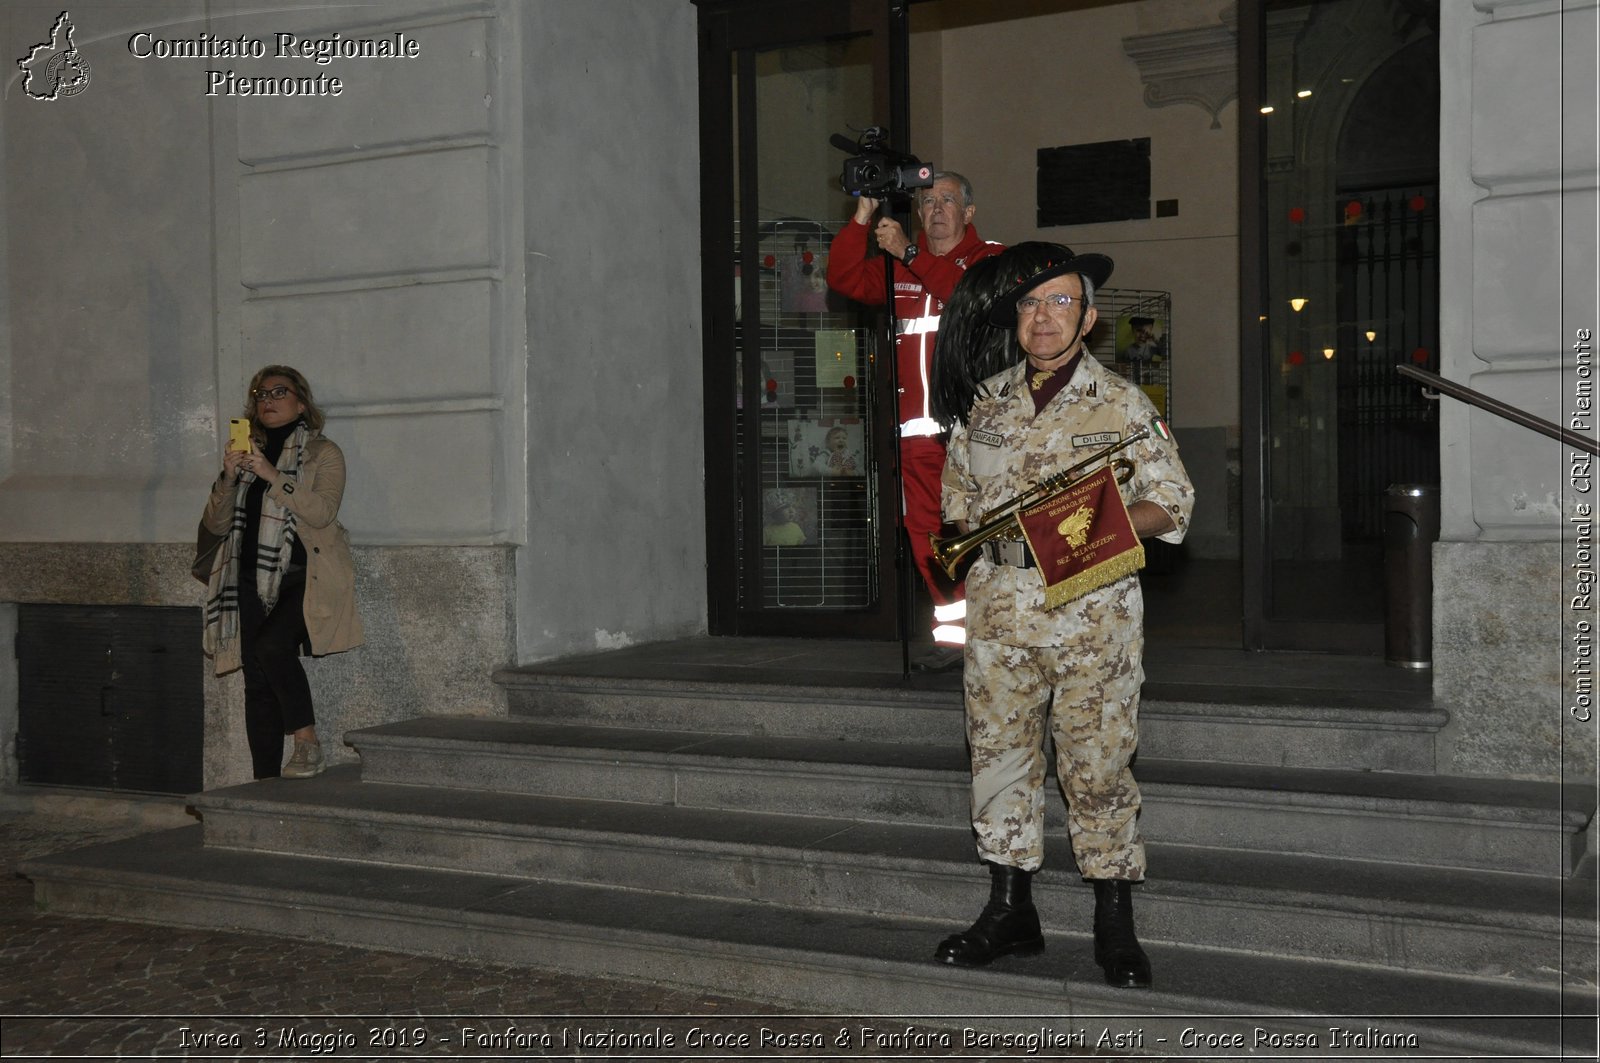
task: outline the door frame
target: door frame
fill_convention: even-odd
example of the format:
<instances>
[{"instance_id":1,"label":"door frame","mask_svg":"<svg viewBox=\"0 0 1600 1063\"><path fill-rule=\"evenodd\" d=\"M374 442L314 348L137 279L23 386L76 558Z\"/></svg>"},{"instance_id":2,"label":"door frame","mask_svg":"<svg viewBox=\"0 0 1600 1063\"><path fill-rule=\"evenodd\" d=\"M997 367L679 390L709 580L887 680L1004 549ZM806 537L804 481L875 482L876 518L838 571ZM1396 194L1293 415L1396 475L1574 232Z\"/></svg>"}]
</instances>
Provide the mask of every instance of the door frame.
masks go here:
<instances>
[{"instance_id":1,"label":"door frame","mask_svg":"<svg viewBox=\"0 0 1600 1063\"><path fill-rule=\"evenodd\" d=\"M898 604L913 572L898 570L899 490L892 427L897 423L886 374L874 376L873 422L891 428L872 440L877 469L878 595L872 608L845 610L760 609L743 606L739 598L741 556L747 587L760 580L761 527L746 514L741 545L736 517L741 498L759 497L756 467L739 468L739 398L734 389L737 361L750 352L738 346L732 294L735 282L735 181L739 179L740 232L755 233L759 224L754 152L756 116L752 91L734 92L734 77L746 88L753 83L755 51L843 36L871 37L873 110L903 148L909 120L909 23L904 0L695 0L699 17L702 319L705 323L703 363L708 631L715 635L825 636L892 639L900 634ZM760 308L756 240L747 240L741 249L738 275L743 306ZM746 379L745 409L755 409L757 381ZM760 344L759 329L745 329L744 347ZM735 143L748 157L735 157Z\"/></svg>"}]
</instances>

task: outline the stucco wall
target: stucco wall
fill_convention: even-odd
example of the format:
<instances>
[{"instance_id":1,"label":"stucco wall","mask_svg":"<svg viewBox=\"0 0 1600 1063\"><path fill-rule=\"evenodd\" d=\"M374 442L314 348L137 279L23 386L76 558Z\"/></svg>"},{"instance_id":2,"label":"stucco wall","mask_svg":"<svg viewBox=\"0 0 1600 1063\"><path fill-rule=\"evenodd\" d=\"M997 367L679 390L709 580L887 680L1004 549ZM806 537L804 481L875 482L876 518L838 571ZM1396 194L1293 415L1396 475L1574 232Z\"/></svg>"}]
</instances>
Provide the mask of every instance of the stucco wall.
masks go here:
<instances>
[{"instance_id":1,"label":"stucco wall","mask_svg":"<svg viewBox=\"0 0 1600 1063\"><path fill-rule=\"evenodd\" d=\"M193 535L195 488L213 475L217 408L211 283L210 148L206 102L194 74L176 65L140 63L122 45L138 18L134 11L102 3L80 9L76 43L93 67L94 81L78 96L50 101L29 98L13 62L4 99L7 345L1 349L5 420L0 427L0 540L171 541ZM0 9L0 31L9 57L48 39L62 6L23 1ZM175 21L199 16L202 3L179 3L163 8Z\"/></svg>"},{"instance_id":2,"label":"stucco wall","mask_svg":"<svg viewBox=\"0 0 1600 1063\"><path fill-rule=\"evenodd\" d=\"M341 518L356 542L367 647L311 666L331 747L343 728L430 712L503 712L489 672L508 663L705 629L695 10L686 1L445 4L419 0L374 5L86 2L72 8L73 42L93 73L82 93L51 100L30 99L13 73L5 100L0 361L0 589L0 601L198 604L199 590L181 570L229 418L257 366L284 361L308 373L350 469ZM236 683L208 680L207 783L218 784L245 772ZM274 56L277 32L308 38L407 38L418 45L411 59L336 59L329 64ZM340 77L339 96L206 96L211 68L249 77ZM26 0L0 8L0 36L9 55L49 39L61 9ZM262 40L266 56L134 56L129 37L143 30L160 40ZM15 694L0 709L0 741L14 733ZM73 577L80 569L113 577L105 588ZM5 660L0 697L14 690L14 665Z\"/></svg>"},{"instance_id":3,"label":"stucco wall","mask_svg":"<svg viewBox=\"0 0 1600 1063\"><path fill-rule=\"evenodd\" d=\"M705 544L696 18L692 5L671 0L542 1L523 9L527 300L528 544L518 555L518 654L525 662L706 630Z\"/></svg>"},{"instance_id":4,"label":"stucco wall","mask_svg":"<svg viewBox=\"0 0 1600 1063\"><path fill-rule=\"evenodd\" d=\"M262 364L285 361L308 373L351 474L340 516L356 543L359 601L369 641L355 652L309 663L325 746L338 761L345 729L430 712L503 712L490 671L515 659L513 557L526 526L525 346L520 243L504 234L522 232L520 5L413 2L354 7L321 4L129 3L94 0L71 7L75 43L93 74L79 95L33 100L12 74L4 105L4 325L0 337L0 602L198 606L202 590L186 574L197 517L216 468L225 419L238 414L249 377ZM196 646L193 665L207 692L206 785L247 777L238 677L216 681ZM405 36L419 42L415 60L272 58L276 32L312 38ZM205 94L212 67L248 76L340 77L340 96L248 97ZM136 57L129 39L142 30L159 39L251 38L265 41L268 57ZM49 39L61 7L23 1L0 8L0 37L9 56ZM10 752L17 706L14 662L0 662L0 740Z\"/></svg>"},{"instance_id":5,"label":"stucco wall","mask_svg":"<svg viewBox=\"0 0 1600 1063\"><path fill-rule=\"evenodd\" d=\"M1591 356L1572 348L1596 328L1596 9L1594 3L1545 4L1520 0L1441 4L1441 356L1444 375L1556 423L1569 424L1593 378ZM1570 779L1595 777L1596 725L1580 703L1580 681L1592 692L1592 609L1580 592L1584 575L1593 580L1593 534L1582 522L1600 500L1569 448L1462 404L1444 399L1441 424L1443 539L1435 551L1435 694L1453 713L1446 735L1446 767L1453 771ZM1582 426L1593 437L1593 417Z\"/></svg>"}]
</instances>

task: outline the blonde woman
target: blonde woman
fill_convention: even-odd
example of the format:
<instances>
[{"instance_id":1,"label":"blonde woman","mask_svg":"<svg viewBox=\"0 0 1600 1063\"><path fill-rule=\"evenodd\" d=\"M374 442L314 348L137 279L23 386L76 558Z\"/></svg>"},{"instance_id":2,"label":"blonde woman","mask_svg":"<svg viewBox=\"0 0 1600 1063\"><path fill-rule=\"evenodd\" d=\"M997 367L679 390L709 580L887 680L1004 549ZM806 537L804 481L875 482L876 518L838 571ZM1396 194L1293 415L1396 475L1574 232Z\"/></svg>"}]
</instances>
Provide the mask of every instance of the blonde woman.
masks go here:
<instances>
[{"instance_id":1,"label":"blonde woman","mask_svg":"<svg viewBox=\"0 0 1600 1063\"><path fill-rule=\"evenodd\" d=\"M271 365L254 374L243 409L252 429L250 450L227 450L201 520L212 533L225 536L212 564L207 593L204 642L218 675L244 669L246 727L255 778L311 778L325 766L307 677L299 658L303 647L316 657L360 646L363 634L355 603L353 562L347 532L336 519L345 486L345 463L341 448L320 434L325 421L304 375L289 366ZM294 751L280 769L285 734L294 736Z\"/></svg>"}]
</instances>

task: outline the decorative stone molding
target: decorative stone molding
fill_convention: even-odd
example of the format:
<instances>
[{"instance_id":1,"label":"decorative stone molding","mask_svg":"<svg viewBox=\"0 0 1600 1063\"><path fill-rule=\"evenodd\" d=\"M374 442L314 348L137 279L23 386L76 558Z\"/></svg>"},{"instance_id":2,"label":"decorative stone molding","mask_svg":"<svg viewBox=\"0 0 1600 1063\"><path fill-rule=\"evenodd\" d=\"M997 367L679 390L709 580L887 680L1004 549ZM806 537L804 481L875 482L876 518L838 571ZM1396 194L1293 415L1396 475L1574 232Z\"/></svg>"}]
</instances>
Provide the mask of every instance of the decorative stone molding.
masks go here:
<instances>
[{"instance_id":1,"label":"decorative stone molding","mask_svg":"<svg viewBox=\"0 0 1600 1063\"><path fill-rule=\"evenodd\" d=\"M1220 129L1219 111L1238 96L1237 71L1237 35L1234 9L1230 7L1221 17L1225 20L1214 26L1165 31L1124 37L1124 51L1138 67L1145 88L1144 101L1151 108L1183 104L1197 105L1211 115L1211 129Z\"/></svg>"}]
</instances>

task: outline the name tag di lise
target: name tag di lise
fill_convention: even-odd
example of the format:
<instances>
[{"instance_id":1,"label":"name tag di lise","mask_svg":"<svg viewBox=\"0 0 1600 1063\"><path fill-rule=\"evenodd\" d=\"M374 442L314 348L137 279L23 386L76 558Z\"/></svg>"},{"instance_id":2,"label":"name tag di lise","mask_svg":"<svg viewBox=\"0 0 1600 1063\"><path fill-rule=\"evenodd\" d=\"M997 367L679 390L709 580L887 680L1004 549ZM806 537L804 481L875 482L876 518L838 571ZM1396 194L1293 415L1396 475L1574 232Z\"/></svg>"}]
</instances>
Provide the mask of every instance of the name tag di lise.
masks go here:
<instances>
[{"instance_id":1,"label":"name tag di lise","mask_svg":"<svg viewBox=\"0 0 1600 1063\"><path fill-rule=\"evenodd\" d=\"M1100 447L1120 442L1122 437L1120 432L1114 431L1107 431L1098 433L1071 436L1071 444L1075 447Z\"/></svg>"},{"instance_id":2,"label":"name tag di lise","mask_svg":"<svg viewBox=\"0 0 1600 1063\"><path fill-rule=\"evenodd\" d=\"M1117 485L1114 467L1108 466L1043 502L1020 512L1017 518L1045 585L1045 609L1053 609L1135 572L1145 565L1145 550L1134 529Z\"/></svg>"}]
</instances>

